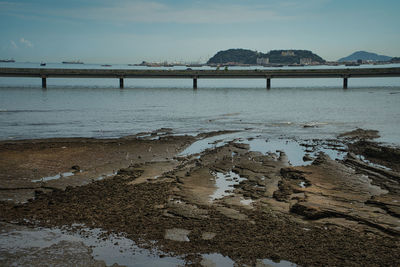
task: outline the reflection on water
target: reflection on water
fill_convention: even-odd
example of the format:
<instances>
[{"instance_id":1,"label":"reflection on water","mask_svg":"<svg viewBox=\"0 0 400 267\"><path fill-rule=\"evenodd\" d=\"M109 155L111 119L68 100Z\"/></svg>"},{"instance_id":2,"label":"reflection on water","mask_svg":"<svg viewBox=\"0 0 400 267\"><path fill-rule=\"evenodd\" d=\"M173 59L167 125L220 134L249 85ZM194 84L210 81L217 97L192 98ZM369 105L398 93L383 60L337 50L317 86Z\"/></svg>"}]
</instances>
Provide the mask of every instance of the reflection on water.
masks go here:
<instances>
[{"instance_id":1,"label":"reflection on water","mask_svg":"<svg viewBox=\"0 0 400 267\"><path fill-rule=\"evenodd\" d=\"M165 257L161 258L151 251L137 247L135 243L131 240L120 236L112 235L105 237L101 229L83 229L82 236L78 233L68 232L57 229L52 229L42 228L38 229L20 228L9 232L3 231L0 235L0 254L4 251L22 254L23 256L15 259L15 262L10 266L23 266L23 263L29 262L29 258L35 259L34 255L39 254L39 251L57 244L64 240L71 242L83 243L84 246L91 248L93 257L97 260L103 260L109 266L115 263L126 266L184 266L184 261L176 257ZM61 254L57 251L53 251L54 255L52 257L59 260L59 262L68 260Z\"/></svg>"}]
</instances>

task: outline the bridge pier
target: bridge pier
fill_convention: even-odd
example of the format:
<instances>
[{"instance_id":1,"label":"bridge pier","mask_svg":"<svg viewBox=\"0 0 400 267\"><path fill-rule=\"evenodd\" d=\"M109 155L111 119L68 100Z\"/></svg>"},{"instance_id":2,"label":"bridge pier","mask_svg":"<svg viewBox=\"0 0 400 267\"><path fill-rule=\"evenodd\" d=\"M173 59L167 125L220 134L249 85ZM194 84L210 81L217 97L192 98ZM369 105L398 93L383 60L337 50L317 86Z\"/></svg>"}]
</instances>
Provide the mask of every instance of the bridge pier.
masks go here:
<instances>
[{"instance_id":1,"label":"bridge pier","mask_svg":"<svg viewBox=\"0 0 400 267\"><path fill-rule=\"evenodd\" d=\"M269 77L267 77L266 82L266 87L268 91L271 87L271 78Z\"/></svg>"},{"instance_id":2,"label":"bridge pier","mask_svg":"<svg viewBox=\"0 0 400 267\"><path fill-rule=\"evenodd\" d=\"M193 77L193 89L197 89L197 77Z\"/></svg>"},{"instance_id":3,"label":"bridge pier","mask_svg":"<svg viewBox=\"0 0 400 267\"><path fill-rule=\"evenodd\" d=\"M124 82L123 78L119 78L119 81L120 89L123 89L124 87Z\"/></svg>"},{"instance_id":4,"label":"bridge pier","mask_svg":"<svg viewBox=\"0 0 400 267\"><path fill-rule=\"evenodd\" d=\"M42 88L45 89L47 88L47 85L46 76L42 76Z\"/></svg>"},{"instance_id":5,"label":"bridge pier","mask_svg":"<svg viewBox=\"0 0 400 267\"><path fill-rule=\"evenodd\" d=\"M348 87L348 77L344 77L343 80L343 89L347 89Z\"/></svg>"}]
</instances>

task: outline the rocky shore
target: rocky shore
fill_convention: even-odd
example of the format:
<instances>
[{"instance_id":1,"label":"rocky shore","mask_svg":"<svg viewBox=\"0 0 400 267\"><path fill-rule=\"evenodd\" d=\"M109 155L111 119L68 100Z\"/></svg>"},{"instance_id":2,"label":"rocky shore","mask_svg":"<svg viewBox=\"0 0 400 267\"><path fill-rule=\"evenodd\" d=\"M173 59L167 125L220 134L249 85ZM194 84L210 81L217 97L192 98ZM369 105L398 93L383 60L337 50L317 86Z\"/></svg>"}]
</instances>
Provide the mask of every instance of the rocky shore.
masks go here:
<instances>
[{"instance_id":1,"label":"rocky shore","mask_svg":"<svg viewBox=\"0 0 400 267\"><path fill-rule=\"evenodd\" d=\"M217 132L188 136L173 136L170 129L161 130L118 139L55 139L0 142L0 227L3 240L7 239L19 226L25 229L60 228L86 235L85 229L101 229L105 231L99 239L116 234L133 241L138 248L154 251L159 259L175 257L183 260L185 265L204 266L212 265L203 255L219 254L240 266L267 266L281 261L303 266L398 266L400 251L400 149L372 141L380 133L359 129L343 134L332 140L297 141L304 151L304 164L293 166L283 150L263 153L252 150L247 140L237 139L222 142L217 138L229 132ZM105 266L105 262L95 259L90 249L81 244L78 249L62 240L52 248L65 251L74 248L82 254L80 263L71 253L61 259L50 259L46 256L50 248L39 253L32 247L28 248L37 263L41 260L91 266ZM0 265L22 264L19 252L0 249ZM207 148L195 153L182 153L187 147L212 137L215 141ZM333 159L319 149L323 148L342 153L343 159Z\"/></svg>"}]
</instances>

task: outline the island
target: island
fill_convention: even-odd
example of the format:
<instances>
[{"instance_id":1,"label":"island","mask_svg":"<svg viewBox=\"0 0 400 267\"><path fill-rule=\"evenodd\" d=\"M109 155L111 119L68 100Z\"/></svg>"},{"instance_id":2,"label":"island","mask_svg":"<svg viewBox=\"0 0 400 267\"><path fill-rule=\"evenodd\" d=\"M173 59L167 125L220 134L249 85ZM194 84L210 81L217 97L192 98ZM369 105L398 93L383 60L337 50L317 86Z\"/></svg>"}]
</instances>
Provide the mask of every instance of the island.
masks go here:
<instances>
[{"instance_id":1,"label":"island","mask_svg":"<svg viewBox=\"0 0 400 267\"><path fill-rule=\"evenodd\" d=\"M325 63L325 60L311 51L307 50L272 50L267 53L258 52L246 49L230 49L226 50L217 52L214 56L209 59L207 63L209 65L263 65L267 66L269 65L273 66L282 65L303 65L320 64Z\"/></svg>"}]
</instances>

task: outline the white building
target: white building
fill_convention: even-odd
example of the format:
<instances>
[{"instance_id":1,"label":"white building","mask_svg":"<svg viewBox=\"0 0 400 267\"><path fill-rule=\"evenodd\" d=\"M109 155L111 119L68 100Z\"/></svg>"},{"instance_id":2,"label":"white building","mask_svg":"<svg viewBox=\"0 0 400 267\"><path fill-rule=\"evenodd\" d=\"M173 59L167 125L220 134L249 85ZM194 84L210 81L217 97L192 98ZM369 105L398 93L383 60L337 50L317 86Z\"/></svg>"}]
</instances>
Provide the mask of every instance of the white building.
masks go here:
<instances>
[{"instance_id":1,"label":"white building","mask_svg":"<svg viewBox=\"0 0 400 267\"><path fill-rule=\"evenodd\" d=\"M260 65L269 64L269 58L257 58L256 61L257 65Z\"/></svg>"},{"instance_id":2,"label":"white building","mask_svg":"<svg viewBox=\"0 0 400 267\"><path fill-rule=\"evenodd\" d=\"M300 60L300 64L306 65L310 65L312 63L312 59L310 58L301 58Z\"/></svg>"}]
</instances>

